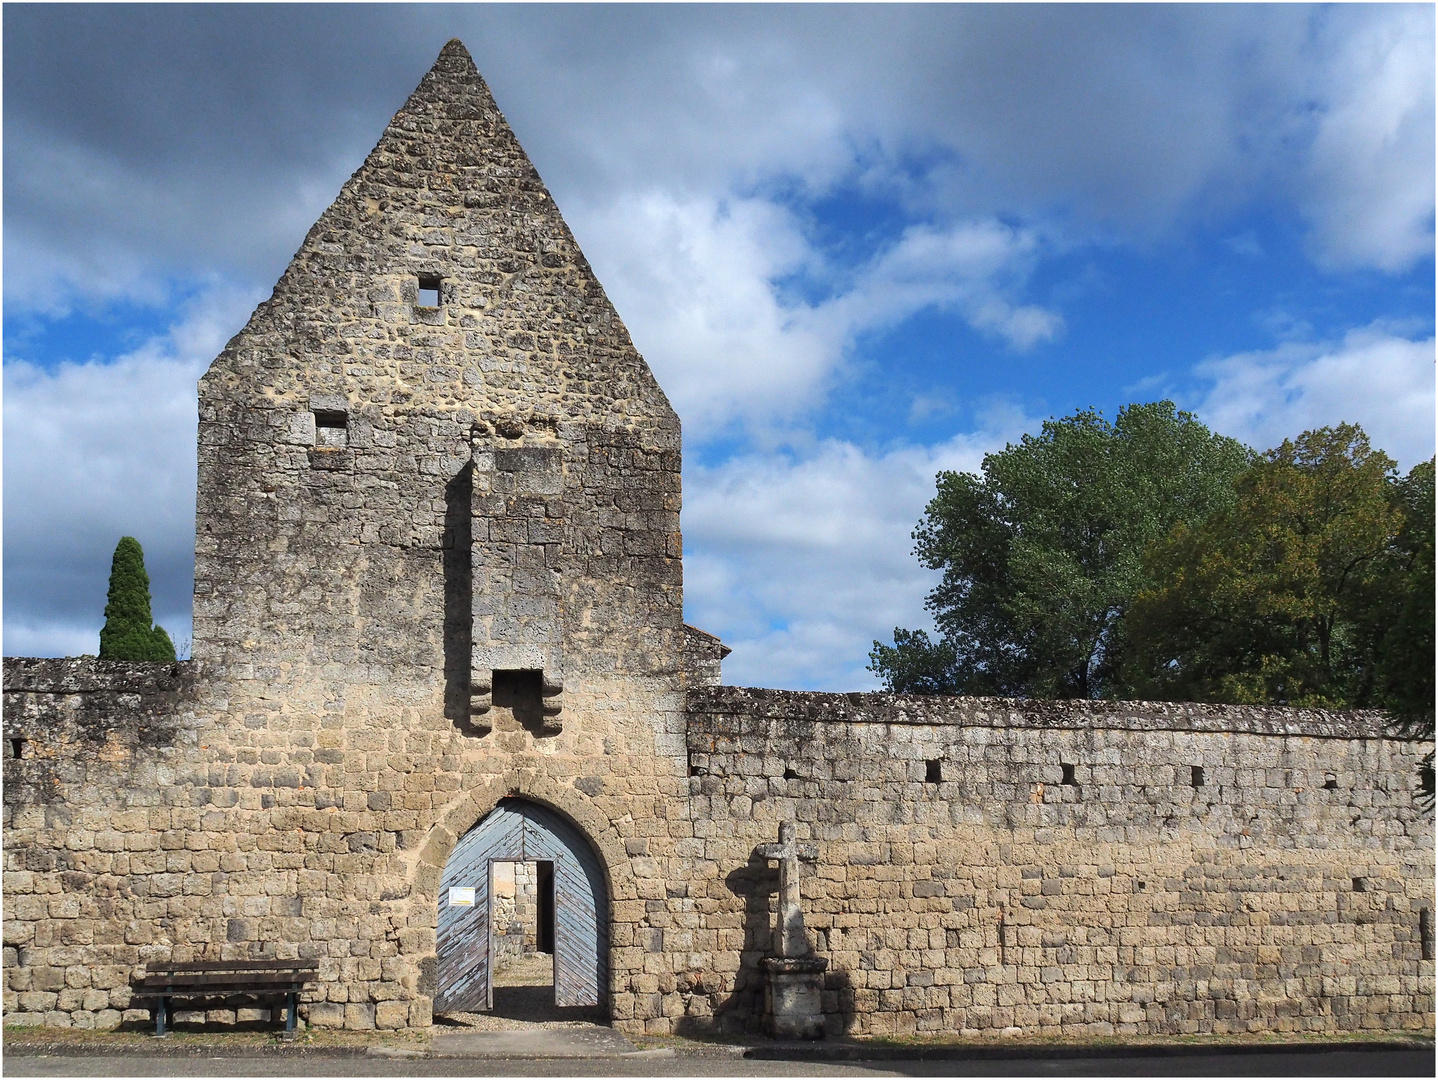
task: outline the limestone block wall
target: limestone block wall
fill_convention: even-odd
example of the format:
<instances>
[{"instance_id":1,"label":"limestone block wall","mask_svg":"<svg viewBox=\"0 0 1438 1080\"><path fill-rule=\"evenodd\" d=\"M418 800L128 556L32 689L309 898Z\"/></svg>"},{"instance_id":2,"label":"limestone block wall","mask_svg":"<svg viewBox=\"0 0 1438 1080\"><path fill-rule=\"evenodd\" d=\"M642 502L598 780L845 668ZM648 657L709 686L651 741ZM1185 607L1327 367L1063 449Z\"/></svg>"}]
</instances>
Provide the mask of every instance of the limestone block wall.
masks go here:
<instances>
[{"instance_id":1,"label":"limestone block wall","mask_svg":"<svg viewBox=\"0 0 1438 1080\"><path fill-rule=\"evenodd\" d=\"M5 1023L117 1027L130 1003L130 975L160 937L180 933L186 916L208 893L209 875L223 873L223 853L186 842L185 827L199 828L217 806L173 795L180 764L172 749L193 691L193 665L110 662L92 659L4 660L3 949Z\"/></svg>"},{"instance_id":2,"label":"limestone block wall","mask_svg":"<svg viewBox=\"0 0 1438 1080\"><path fill-rule=\"evenodd\" d=\"M562 810L592 839L608 870L613 922L609 996L622 1024L641 1030L683 1011L669 959L659 948L655 928L679 908L670 897L671 850L693 839L686 802L683 697L663 679L585 679L566 689L566 723L560 734L540 738L498 707L491 732L476 737L445 716L438 686L424 695L382 684L330 699L300 693L226 698L234 684L210 678L202 665L106 665L95 660L43 661L5 659L5 747L22 738L21 756L4 760L4 1005L6 1022L104 1028L149 1015L131 1004L129 983L147 961L249 957L318 958L320 983L301 1009L309 1023L359 1029L430 1024L438 893L443 864L458 838L506 796L525 796Z\"/></svg>"},{"instance_id":3,"label":"limestone block wall","mask_svg":"<svg viewBox=\"0 0 1438 1080\"><path fill-rule=\"evenodd\" d=\"M321 983L303 1008L311 1024L393 1028L430 1023L439 878L450 849L501 798L520 794L563 810L593 841L608 870L612 909L609 1003L615 1025L632 1032L754 1031L761 1023L757 961L767 949L776 873L753 853L791 819L821 855L802 887L815 949L832 960L824 1002L834 1032L1019 1031L1042 1034L1413 1029L1432 1025L1433 824L1412 803L1421 745L1385 739L1377 716L1186 706L995 702L699 688L684 698L665 682L587 680L566 690L568 722L557 736L537 736L498 706L491 733L477 738L443 715L441 694L408 698L383 684L335 701L254 694L237 707L197 663L171 665L5 660L4 1008L7 1022L103 1027L147 1017L130 1002L129 983L147 961L265 956L318 958Z\"/></svg>"},{"instance_id":4,"label":"limestone block wall","mask_svg":"<svg viewBox=\"0 0 1438 1080\"><path fill-rule=\"evenodd\" d=\"M686 687L720 686L722 682L722 659L732 651L715 636L690 625L684 624Z\"/></svg>"},{"instance_id":5,"label":"limestone block wall","mask_svg":"<svg viewBox=\"0 0 1438 1080\"><path fill-rule=\"evenodd\" d=\"M1041 1035L1307 1031L1433 1030L1433 827L1415 803L1418 758L1431 746L1385 739L1377 715L1189 705L1027 702L801 693L716 687L689 693L690 800L708 874L690 893L693 947L711 955L717 985L687 1002L688 1024L746 1031L756 1025L762 994L756 960L766 952L776 883L773 866L750 856L788 818L821 852L801 888L815 950L831 960L824 997L829 1030L873 1034L1020 1030Z\"/></svg>"}]
</instances>

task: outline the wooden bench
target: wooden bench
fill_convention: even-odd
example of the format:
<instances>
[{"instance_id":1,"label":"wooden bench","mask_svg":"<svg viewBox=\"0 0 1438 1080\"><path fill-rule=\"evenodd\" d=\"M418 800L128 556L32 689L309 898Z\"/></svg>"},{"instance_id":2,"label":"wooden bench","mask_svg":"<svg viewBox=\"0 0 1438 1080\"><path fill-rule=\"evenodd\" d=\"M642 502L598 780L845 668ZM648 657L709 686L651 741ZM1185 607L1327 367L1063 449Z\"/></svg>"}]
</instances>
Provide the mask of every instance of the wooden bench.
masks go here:
<instances>
[{"instance_id":1,"label":"wooden bench","mask_svg":"<svg viewBox=\"0 0 1438 1080\"><path fill-rule=\"evenodd\" d=\"M204 961L146 965L146 974L134 983L134 998L156 1000L152 1010L155 1019L157 1036L163 1036L171 1001L176 998L192 1000L241 996L275 1001L284 996L286 1012L285 1031L292 1032L296 1027L297 997L307 983L315 982L319 964L313 960L238 960L234 961Z\"/></svg>"}]
</instances>

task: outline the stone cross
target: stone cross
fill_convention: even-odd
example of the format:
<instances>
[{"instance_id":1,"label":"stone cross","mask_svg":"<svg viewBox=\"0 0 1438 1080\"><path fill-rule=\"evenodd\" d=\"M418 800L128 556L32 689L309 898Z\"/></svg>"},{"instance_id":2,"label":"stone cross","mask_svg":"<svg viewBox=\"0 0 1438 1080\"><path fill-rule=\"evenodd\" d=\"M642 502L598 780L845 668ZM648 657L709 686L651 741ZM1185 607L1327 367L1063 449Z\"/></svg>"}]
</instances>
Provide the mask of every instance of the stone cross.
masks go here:
<instances>
[{"instance_id":1,"label":"stone cross","mask_svg":"<svg viewBox=\"0 0 1438 1080\"><path fill-rule=\"evenodd\" d=\"M761 858L779 861L779 899L777 956L781 958L799 958L809 956L811 951L804 924L799 889L799 861L818 862L817 845L796 843L796 825L787 821L779 826L779 842L761 845L757 850Z\"/></svg>"}]
</instances>

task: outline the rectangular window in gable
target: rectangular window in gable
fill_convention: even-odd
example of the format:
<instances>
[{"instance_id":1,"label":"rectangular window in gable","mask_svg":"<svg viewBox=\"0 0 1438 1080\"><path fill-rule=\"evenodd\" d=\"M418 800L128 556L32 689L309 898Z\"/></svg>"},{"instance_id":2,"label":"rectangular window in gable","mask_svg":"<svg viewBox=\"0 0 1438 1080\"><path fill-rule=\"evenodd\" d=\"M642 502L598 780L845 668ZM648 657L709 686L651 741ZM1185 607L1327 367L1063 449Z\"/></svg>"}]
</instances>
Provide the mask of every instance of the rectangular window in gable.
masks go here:
<instances>
[{"instance_id":1,"label":"rectangular window in gable","mask_svg":"<svg viewBox=\"0 0 1438 1080\"><path fill-rule=\"evenodd\" d=\"M341 448L347 446L347 412L340 410L318 410L314 410L316 430L316 447Z\"/></svg>"}]
</instances>

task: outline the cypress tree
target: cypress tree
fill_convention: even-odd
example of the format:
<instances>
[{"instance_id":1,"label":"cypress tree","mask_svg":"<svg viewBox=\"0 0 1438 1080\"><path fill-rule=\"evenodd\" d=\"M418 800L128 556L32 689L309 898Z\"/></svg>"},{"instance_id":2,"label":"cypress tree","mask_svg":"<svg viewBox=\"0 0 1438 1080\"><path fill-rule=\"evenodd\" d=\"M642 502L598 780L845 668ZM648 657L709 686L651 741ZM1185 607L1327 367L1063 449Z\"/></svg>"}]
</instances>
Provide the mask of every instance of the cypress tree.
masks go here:
<instances>
[{"instance_id":1,"label":"cypress tree","mask_svg":"<svg viewBox=\"0 0 1438 1080\"><path fill-rule=\"evenodd\" d=\"M105 615L105 623L100 633L100 659L154 661L174 661L176 656L173 644L163 627L152 625L150 588L141 546L137 540L129 536L121 538L113 556Z\"/></svg>"}]
</instances>

